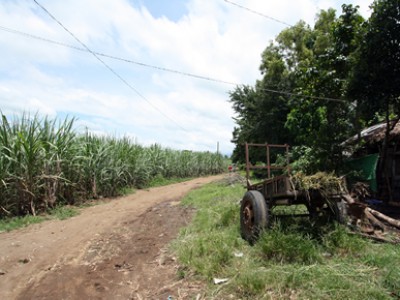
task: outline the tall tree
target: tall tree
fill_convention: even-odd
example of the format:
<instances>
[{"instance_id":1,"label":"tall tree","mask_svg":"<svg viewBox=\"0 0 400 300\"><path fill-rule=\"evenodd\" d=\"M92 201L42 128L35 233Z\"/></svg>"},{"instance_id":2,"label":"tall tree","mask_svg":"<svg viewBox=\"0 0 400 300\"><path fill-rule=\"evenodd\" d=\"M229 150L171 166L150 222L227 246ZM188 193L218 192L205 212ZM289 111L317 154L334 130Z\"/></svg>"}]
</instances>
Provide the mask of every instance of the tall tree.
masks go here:
<instances>
[{"instance_id":1,"label":"tall tree","mask_svg":"<svg viewBox=\"0 0 400 300\"><path fill-rule=\"evenodd\" d=\"M341 142L364 126L374 122L377 114L384 115L388 125L391 118L400 116L400 0L375 0L372 6L373 12L369 20L365 21L358 12L358 8L351 5L343 5L341 15L337 18L334 10L321 11L313 28L302 22L283 30L271 44L263 51L260 69L263 78L255 83L254 88L246 87L239 87L230 95L233 106L238 115L233 140L236 144L236 151L244 141L287 143L294 145L303 145L311 149L316 162L315 168L336 169L340 163L342 150L340 146ZM334 98L340 101L331 101L326 98ZM271 90L284 91L278 94Z\"/></svg>"},{"instance_id":2,"label":"tall tree","mask_svg":"<svg viewBox=\"0 0 400 300\"><path fill-rule=\"evenodd\" d=\"M238 161L243 162L245 157L244 147L244 143L249 142L256 142L259 131L256 125L260 117L259 116L258 103L260 98L254 88L247 86L236 87L236 89L230 93L230 97L233 108L236 113L236 117L234 119L237 125L234 129L232 141L236 146L232 155L232 160L237 162Z\"/></svg>"},{"instance_id":3,"label":"tall tree","mask_svg":"<svg viewBox=\"0 0 400 300\"><path fill-rule=\"evenodd\" d=\"M387 122L392 114L400 116L400 0L376 0L372 5L373 13L368 21L365 25L365 35L361 42L348 91L348 94L352 97L359 100L361 112L366 119L373 119L375 113L379 113L384 114Z\"/></svg>"},{"instance_id":4,"label":"tall tree","mask_svg":"<svg viewBox=\"0 0 400 300\"><path fill-rule=\"evenodd\" d=\"M381 162L379 166L379 173L385 172L386 176L386 184L391 196L390 189L389 178L387 172L388 138L391 131L400 118L400 0L375 0L371 7L373 10L372 14L365 26L365 35L359 49L348 91L348 94L359 101L358 111L367 120L377 121L375 119L377 114L383 115L386 122L386 130L381 153ZM390 121L395 118L395 122Z\"/></svg>"},{"instance_id":5,"label":"tall tree","mask_svg":"<svg viewBox=\"0 0 400 300\"><path fill-rule=\"evenodd\" d=\"M286 65L280 49L277 45L271 43L262 54L262 60L260 70L264 76L262 80L257 81L254 88L247 86L237 87L234 91L230 93L230 98L233 108L237 115L234 119L237 125L234 129L232 142L236 144L232 158L235 161L243 162L245 158L244 151L244 142L271 143L290 143L292 140L289 132L284 126L289 109L288 104L288 96L277 93L271 92L271 90L287 90L290 80L288 77L288 66Z\"/></svg>"},{"instance_id":6,"label":"tall tree","mask_svg":"<svg viewBox=\"0 0 400 300\"><path fill-rule=\"evenodd\" d=\"M321 11L316 22L312 32L312 38L308 46L311 54L308 59L308 64L304 64L296 71L297 83L296 91L300 94L339 100L319 99L312 97L297 97L292 99L291 109L286 125L292 132L296 133L297 143L311 148L316 161L315 168L319 169L322 164L326 169L337 170L341 164L342 150L340 146L341 142L346 139L352 130L352 102L345 99L347 84L351 67L351 58L357 46L360 30L364 20L358 13L357 8L350 5L342 5L343 13L337 18L334 10Z\"/></svg>"}]
</instances>

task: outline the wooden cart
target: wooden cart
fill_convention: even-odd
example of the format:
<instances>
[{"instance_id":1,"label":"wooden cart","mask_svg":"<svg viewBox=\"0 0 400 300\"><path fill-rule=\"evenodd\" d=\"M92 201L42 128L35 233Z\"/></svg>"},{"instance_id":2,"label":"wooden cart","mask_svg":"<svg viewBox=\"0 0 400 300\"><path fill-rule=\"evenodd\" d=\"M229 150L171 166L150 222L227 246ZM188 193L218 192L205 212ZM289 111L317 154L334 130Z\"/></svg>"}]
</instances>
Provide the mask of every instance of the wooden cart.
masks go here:
<instances>
[{"instance_id":1,"label":"wooden cart","mask_svg":"<svg viewBox=\"0 0 400 300\"><path fill-rule=\"evenodd\" d=\"M304 205L307 209L307 214L297 215L302 217L307 216L314 220L318 218L324 218L328 221L335 220L340 222L344 222L345 206L341 196L341 191L337 190L332 192L328 195L322 195L320 190L296 190L290 176L289 161L289 145L255 144L246 143L246 168L247 190L241 202L240 212L241 232L242 237L253 244L258 238L261 231L266 229L271 224L271 220L275 217L272 213L274 207L282 205ZM266 158L267 163L261 166L252 164L249 158L249 147L260 147L265 148ZM270 158L270 150L273 148L283 149L286 160L286 164L284 167L271 165ZM250 181L250 171L257 169L266 169L268 178L252 185ZM280 170L284 174L272 177L271 171Z\"/></svg>"}]
</instances>

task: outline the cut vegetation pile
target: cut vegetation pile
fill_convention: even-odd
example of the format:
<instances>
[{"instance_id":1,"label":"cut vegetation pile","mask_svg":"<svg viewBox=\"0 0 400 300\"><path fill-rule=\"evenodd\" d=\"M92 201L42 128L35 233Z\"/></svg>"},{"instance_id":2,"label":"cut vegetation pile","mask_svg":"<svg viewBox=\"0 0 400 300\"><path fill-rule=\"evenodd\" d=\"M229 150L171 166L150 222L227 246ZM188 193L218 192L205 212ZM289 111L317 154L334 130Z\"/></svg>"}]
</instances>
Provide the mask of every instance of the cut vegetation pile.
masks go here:
<instances>
[{"instance_id":1,"label":"cut vegetation pile","mask_svg":"<svg viewBox=\"0 0 400 300\"><path fill-rule=\"evenodd\" d=\"M343 179L336 176L332 174L328 174L323 172L319 172L313 175L307 176L302 173L297 173L291 176L291 180L296 190L301 190L305 191L312 190L318 190L322 192L322 194L334 194L345 190Z\"/></svg>"},{"instance_id":2,"label":"cut vegetation pile","mask_svg":"<svg viewBox=\"0 0 400 300\"><path fill-rule=\"evenodd\" d=\"M118 195L121 191L127 188L147 186L151 181L173 178L186 178L219 173L225 169L223 158L220 154L205 152L179 151L163 148L156 144L149 147L140 146L130 138L100 137L90 133L78 134L74 128L74 119L67 119L60 121L26 115L11 122L5 116L1 114L0 127L0 217L31 214L35 215L40 211L62 204L74 204L88 199Z\"/></svg>"},{"instance_id":3,"label":"cut vegetation pile","mask_svg":"<svg viewBox=\"0 0 400 300\"><path fill-rule=\"evenodd\" d=\"M181 277L208 282L208 288L200 295L200 299L400 299L400 250L398 246L386 243L376 243L353 234L347 227L335 223L319 228L313 226L308 218L298 218L274 222L273 226L264 231L255 245L251 246L240 237L239 204L244 191L243 184L230 184L220 183L206 186L189 194L183 201L184 205L194 206L198 211L191 225L181 231L179 239L174 242L173 247L181 264L177 274Z\"/></svg>"},{"instance_id":4,"label":"cut vegetation pile","mask_svg":"<svg viewBox=\"0 0 400 300\"><path fill-rule=\"evenodd\" d=\"M338 177L328 173L320 172L310 176L299 173L292 176L291 180L296 189L302 191L319 190L322 195L326 195L326 200L329 201L329 195L338 194L342 194L342 200L346 202L345 216L344 220L354 232L358 233L363 236L383 242L396 243L400 243L400 221L392 218L370 207L363 201L368 194L368 188L365 184L359 183L355 184L350 193L348 192L343 178Z\"/></svg>"}]
</instances>

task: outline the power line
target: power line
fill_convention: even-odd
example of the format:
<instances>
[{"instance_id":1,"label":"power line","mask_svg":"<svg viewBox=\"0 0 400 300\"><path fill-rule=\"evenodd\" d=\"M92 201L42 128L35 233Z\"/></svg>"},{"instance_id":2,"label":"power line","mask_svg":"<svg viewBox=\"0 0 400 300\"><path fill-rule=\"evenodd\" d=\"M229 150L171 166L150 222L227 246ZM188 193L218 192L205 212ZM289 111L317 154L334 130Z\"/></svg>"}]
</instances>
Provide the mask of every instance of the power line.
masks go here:
<instances>
[{"instance_id":1,"label":"power line","mask_svg":"<svg viewBox=\"0 0 400 300\"><path fill-rule=\"evenodd\" d=\"M262 88L258 90L260 90L269 92L274 93L282 94L290 96L308 98L318 100L322 100L336 102L343 103L347 103L349 102L343 99L339 99L326 97L313 96L309 95L298 94L290 92L284 91L279 91L271 89L266 88Z\"/></svg>"},{"instance_id":2,"label":"power line","mask_svg":"<svg viewBox=\"0 0 400 300\"><path fill-rule=\"evenodd\" d=\"M263 17L278 23L282 24L286 26L292 27L294 26L284 21L282 21L273 17L266 15L257 11L253 10L249 8L238 4L234 2L227 0L223 0L226 2L233 5L245 10Z\"/></svg>"},{"instance_id":3,"label":"power line","mask_svg":"<svg viewBox=\"0 0 400 300\"><path fill-rule=\"evenodd\" d=\"M96 55L113 59L145 67L159 70L163 71L177 74L187 76L205 80L227 84L232 85L237 85L237 83L231 82L210 77L201 75L194 74L182 71L167 68L153 65L124 58L119 57L95 51L93 51ZM68 44L52 40L20 31L2 26L0 26L0 30L12 33L39 40L53 44L65 47L84 52L89 52L85 49Z\"/></svg>"},{"instance_id":4,"label":"power line","mask_svg":"<svg viewBox=\"0 0 400 300\"><path fill-rule=\"evenodd\" d=\"M178 127L187 132L188 131L184 128L178 123L163 112L154 105L143 95L136 89L130 84L120 75L100 58L98 55L89 48L78 38L69 30L43 6L35 0L33 1L45 12L57 23L66 31L79 43L85 48L87 52L89 52L102 64L120 80L139 96L141 98L161 114L172 122L176 124Z\"/></svg>"},{"instance_id":5,"label":"power line","mask_svg":"<svg viewBox=\"0 0 400 300\"><path fill-rule=\"evenodd\" d=\"M93 53L99 56L105 57L149 68L151 68L180 75L220 83L237 86L242 86L245 84L232 82L228 81L205 76L162 67L140 62L135 61L128 59L93 51L89 51L86 49L78 47L64 43L41 37L20 31L2 26L0 26L0 30L6 31L7 32L21 35L30 38L39 40L53 44L69 48L80 51ZM259 88L259 90L273 93L286 95L296 97L300 97L321 100L339 102L347 102L346 100L333 98L321 97L309 95L305 95L291 92L288 91L276 90L269 88Z\"/></svg>"},{"instance_id":6,"label":"power line","mask_svg":"<svg viewBox=\"0 0 400 300\"><path fill-rule=\"evenodd\" d=\"M302 97L319 100L332 101L334 102L347 103L348 101L341 99L332 98L307 95L298 94L286 91L278 91L273 89L265 88L260 89L260 90L269 92L287 95L289 96ZM228 0L223 0L226 2L233 5L245 10L276 22L290 27L294 26L286 22L264 14L249 8L236 3Z\"/></svg>"}]
</instances>

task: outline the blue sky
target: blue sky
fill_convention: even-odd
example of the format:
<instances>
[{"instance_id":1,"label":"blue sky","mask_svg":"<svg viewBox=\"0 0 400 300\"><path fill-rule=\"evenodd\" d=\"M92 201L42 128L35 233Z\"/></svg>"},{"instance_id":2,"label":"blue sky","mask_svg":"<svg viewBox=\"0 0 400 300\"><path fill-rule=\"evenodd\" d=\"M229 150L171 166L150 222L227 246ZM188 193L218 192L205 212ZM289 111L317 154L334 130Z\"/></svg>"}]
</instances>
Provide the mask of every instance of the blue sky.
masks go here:
<instances>
[{"instance_id":1,"label":"blue sky","mask_svg":"<svg viewBox=\"0 0 400 300\"><path fill-rule=\"evenodd\" d=\"M154 18L158 18L165 17L174 22L178 21L181 18L188 13L187 4L188 1L182 0L130 0L130 3L136 7L145 7L151 14Z\"/></svg>"},{"instance_id":2,"label":"blue sky","mask_svg":"<svg viewBox=\"0 0 400 300\"><path fill-rule=\"evenodd\" d=\"M254 84L261 76L258 69L262 52L268 44L285 26L221 0L67 0L37 0L92 51L132 61L128 62L99 56L113 72L103 65L90 53L64 46L83 47L31 0L2 0L0 4L0 110L8 116L21 115L23 111L62 118L68 115L78 118L77 127L103 135L130 136L143 145L158 143L166 147L199 151L215 151L218 142L223 153L230 154L233 148L231 142L234 116L229 100L228 92L234 89L234 85L196 78L133 63L135 62L240 84ZM326 0L234 0L230 1L293 25L301 19L312 25L319 10L332 7L340 11L342 1ZM345 2L360 5L362 14L368 18L371 1L353 0ZM50 43L37 38L49 40L65 45Z\"/></svg>"}]
</instances>

